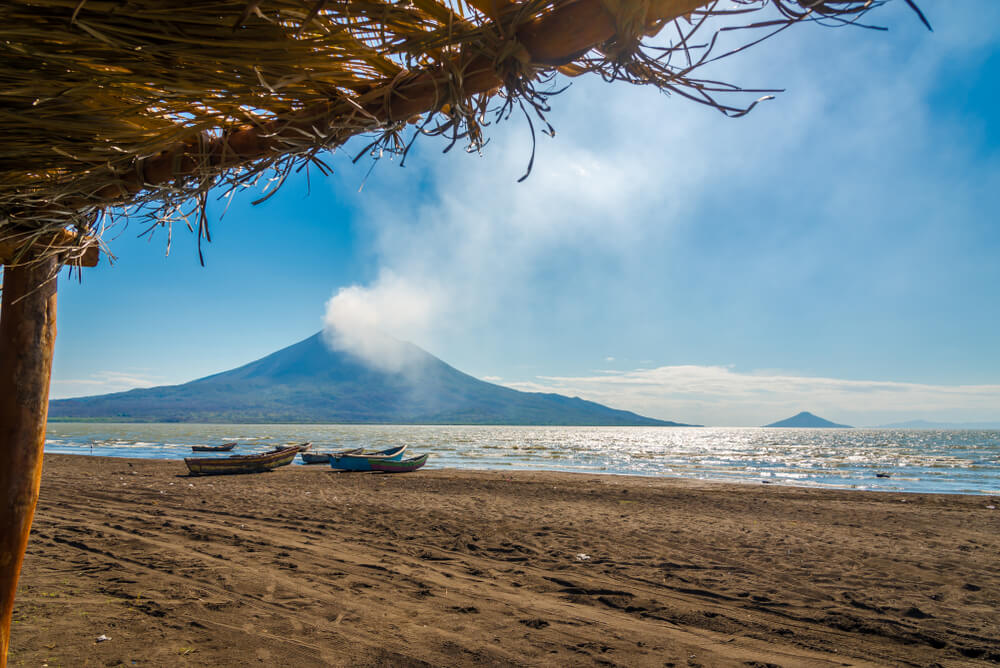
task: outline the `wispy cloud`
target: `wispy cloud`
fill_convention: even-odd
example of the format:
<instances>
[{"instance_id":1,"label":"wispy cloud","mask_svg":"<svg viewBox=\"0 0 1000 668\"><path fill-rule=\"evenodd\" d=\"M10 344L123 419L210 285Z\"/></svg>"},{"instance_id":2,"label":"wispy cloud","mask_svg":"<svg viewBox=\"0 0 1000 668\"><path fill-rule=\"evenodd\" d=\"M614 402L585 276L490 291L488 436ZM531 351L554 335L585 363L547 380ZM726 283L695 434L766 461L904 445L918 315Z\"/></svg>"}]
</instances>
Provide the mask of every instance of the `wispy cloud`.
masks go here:
<instances>
[{"instance_id":1,"label":"wispy cloud","mask_svg":"<svg viewBox=\"0 0 1000 668\"><path fill-rule=\"evenodd\" d=\"M506 386L523 391L552 392L574 396L664 419L721 426L751 426L771 423L805 409L835 421L861 425L872 425L915 419L966 422L1000 420L1000 385L962 385L954 386L814 377L768 373L739 373L728 367L683 365L620 372L610 371L591 376L567 377L541 377L529 382L507 382Z\"/></svg>"},{"instance_id":2,"label":"wispy cloud","mask_svg":"<svg viewBox=\"0 0 1000 668\"><path fill-rule=\"evenodd\" d=\"M77 379L53 379L50 386L50 398L56 399L94 395L119 392L140 388L150 387L164 383L160 377L148 375L139 370L122 372L118 371L102 371L92 374L88 377Z\"/></svg>"}]
</instances>

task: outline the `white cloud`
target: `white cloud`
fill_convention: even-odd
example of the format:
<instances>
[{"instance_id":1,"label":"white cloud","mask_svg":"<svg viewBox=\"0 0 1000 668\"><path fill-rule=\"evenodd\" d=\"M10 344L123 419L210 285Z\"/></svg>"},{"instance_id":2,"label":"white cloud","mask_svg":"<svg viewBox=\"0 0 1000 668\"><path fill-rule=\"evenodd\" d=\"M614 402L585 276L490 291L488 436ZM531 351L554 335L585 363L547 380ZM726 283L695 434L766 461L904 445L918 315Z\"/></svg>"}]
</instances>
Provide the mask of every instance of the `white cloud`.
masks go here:
<instances>
[{"instance_id":1,"label":"white cloud","mask_svg":"<svg viewBox=\"0 0 1000 668\"><path fill-rule=\"evenodd\" d=\"M553 392L582 398L662 419L718 426L752 426L770 423L806 410L833 421L864 426L916 419L964 422L1000 420L1000 385L961 385L955 386L813 377L755 372L739 373L727 367L683 365L621 372L606 372L595 376L561 377L542 376L531 382L509 382L504 385L521 391Z\"/></svg>"},{"instance_id":2,"label":"white cloud","mask_svg":"<svg viewBox=\"0 0 1000 668\"><path fill-rule=\"evenodd\" d=\"M711 74L749 86L785 84L796 91L759 107L749 119L727 120L708 108L625 84L607 85L593 77L576 81L569 91L551 100L557 135L553 140L539 134L534 170L525 183L515 183L527 165L530 150L525 123L516 118L492 128L493 140L481 158L457 154L438 155L433 140L421 140L406 169L381 168L368 184L361 221L372 236L379 265L407 283L439 290L434 301L448 307L432 328L418 333L442 341L500 330L510 318L553 321L607 299L647 303L671 286L651 285L643 265L682 261L673 230L705 222L692 219L699 207L745 188L773 188L778 195L787 185L807 197L827 179L798 180L782 166L815 157L849 139L853 146L886 144L885 127L912 129L912 118L895 116L899 107L919 108L917 97L931 76L889 78L895 89L865 94L891 96L893 103L884 105L886 118L836 118L834 110L840 99L857 93L859 77L871 77L870 60L878 47L879 34L861 30L825 31L805 25L772 41L783 49L753 50L714 65ZM842 47L835 74L786 55L805 50L809 35ZM846 193L868 177L846 178L856 154L842 149L836 163L825 165L823 171L836 173ZM905 130L897 130L894 142L912 142ZM570 274L577 281L569 285L551 276ZM803 144L816 149L801 156Z\"/></svg>"},{"instance_id":3,"label":"white cloud","mask_svg":"<svg viewBox=\"0 0 1000 668\"><path fill-rule=\"evenodd\" d=\"M50 386L50 399L57 399L95 395L125 391L133 389L151 387L162 383L162 379L139 372L100 371L81 379L52 379Z\"/></svg>"}]
</instances>

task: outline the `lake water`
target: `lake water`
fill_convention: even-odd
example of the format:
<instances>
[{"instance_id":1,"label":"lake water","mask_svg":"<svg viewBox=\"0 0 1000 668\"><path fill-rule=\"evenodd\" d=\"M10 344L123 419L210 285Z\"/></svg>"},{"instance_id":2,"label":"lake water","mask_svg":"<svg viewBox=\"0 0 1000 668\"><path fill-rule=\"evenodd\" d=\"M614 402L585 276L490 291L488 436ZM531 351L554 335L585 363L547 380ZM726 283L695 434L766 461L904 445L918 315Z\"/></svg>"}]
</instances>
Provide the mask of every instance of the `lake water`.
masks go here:
<instances>
[{"instance_id":1,"label":"lake water","mask_svg":"<svg viewBox=\"0 0 1000 668\"><path fill-rule=\"evenodd\" d=\"M876 490L1000 495L1000 431L948 430L700 428L317 425L246 425L49 423L45 452L178 460L191 455L191 445L238 441L234 454L264 451L280 444L312 441L314 452L359 447L378 449L406 443L412 453L432 453L427 467L512 470L549 470L590 473L679 477L712 480ZM892 474L888 479L875 477L880 472Z\"/></svg>"}]
</instances>

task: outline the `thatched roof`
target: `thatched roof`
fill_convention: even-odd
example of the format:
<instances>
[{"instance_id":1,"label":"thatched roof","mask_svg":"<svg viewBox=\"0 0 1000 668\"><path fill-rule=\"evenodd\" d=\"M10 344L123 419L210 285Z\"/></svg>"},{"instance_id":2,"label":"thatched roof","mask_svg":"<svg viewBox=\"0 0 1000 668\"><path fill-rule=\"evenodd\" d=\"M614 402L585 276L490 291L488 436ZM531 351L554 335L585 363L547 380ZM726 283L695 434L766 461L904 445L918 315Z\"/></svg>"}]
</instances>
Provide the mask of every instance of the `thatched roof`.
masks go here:
<instances>
[{"instance_id":1,"label":"thatched roof","mask_svg":"<svg viewBox=\"0 0 1000 668\"><path fill-rule=\"evenodd\" d=\"M203 204L210 188L235 190L255 183L271 192L288 174L306 167L326 172L321 153L361 133L372 137L371 149L404 152L415 135L432 134L478 149L484 141L484 127L498 118L522 110L542 128L554 71L571 76L595 72L606 79L653 85L711 105L729 114L740 114L758 97L726 98L740 89L696 78L697 66L723 55L714 38L722 31L748 26L772 33L798 21L856 22L880 0L524 0L42 0L5 0L0 6L0 262L11 262L10 251L37 237L57 246L98 232L108 209L146 215L155 225L194 214L190 224L207 234ZM53 241L51 235L67 227L83 233ZM640 42L672 26L648 48ZM760 31L748 34L745 44L761 38Z\"/></svg>"}]
</instances>

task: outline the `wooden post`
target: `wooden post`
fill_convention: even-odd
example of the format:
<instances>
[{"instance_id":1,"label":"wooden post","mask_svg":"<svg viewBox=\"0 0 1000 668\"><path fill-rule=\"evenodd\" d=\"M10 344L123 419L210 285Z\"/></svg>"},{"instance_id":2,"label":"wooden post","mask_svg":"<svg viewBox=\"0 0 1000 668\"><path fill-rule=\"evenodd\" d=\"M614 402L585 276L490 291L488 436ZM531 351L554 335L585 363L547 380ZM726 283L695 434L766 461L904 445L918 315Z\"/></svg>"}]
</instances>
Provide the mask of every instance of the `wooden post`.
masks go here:
<instances>
[{"instance_id":1,"label":"wooden post","mask_svg":"<svg viewBox=\"0 0 1000 668\"><path fill-rule=\"evenodd\" d=\"M54 257L29 265L8 266L4 269L2 299L0 310L0 668L6 667L15 592L39 492L47 418L49 387L56 330L56 277L60 261Z\"/></svg>"}]
</instances>

